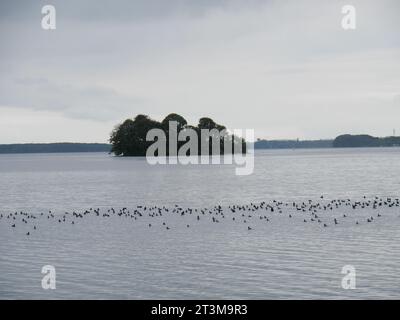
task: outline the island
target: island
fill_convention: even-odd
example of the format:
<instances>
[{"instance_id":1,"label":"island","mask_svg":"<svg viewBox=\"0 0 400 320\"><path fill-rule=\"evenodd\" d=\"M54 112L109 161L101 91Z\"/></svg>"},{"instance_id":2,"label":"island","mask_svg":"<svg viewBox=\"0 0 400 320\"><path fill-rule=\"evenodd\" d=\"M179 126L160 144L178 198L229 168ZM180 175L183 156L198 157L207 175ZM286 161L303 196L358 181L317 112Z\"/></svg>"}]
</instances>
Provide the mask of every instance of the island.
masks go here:
<instances>
[{"instance_id":1,"label":"island","mask_svg":"<svg viewBox=\"0 0 400 320\"><path fill-rule=\"evenodd\" d=\"M148 139L148 133L153 129L157 129L157 132L164 132L163 138L158 137L158 140L163 139L165 146L162 156L168 156L173 149L176 156L183 146L189 144L192 146L184 154L188 156L201 155L211 155L213 150L213 144L218 143L218 154L246 153L246 140L229 133L223 125L218 124L209 117L204 117L200 118L197 126L189 125L184 117L175 113L171 113L164 118L161 122L155 120L146 115L140 114L133 119L127 119L123 122L115 127L110 136L111 152L118 156L145 156L149 148L155 143L153 139ZM187 135L184 140L178 139L182 132ZM209 132L204 145L204 141L203 133ZM161 155L156 153L156 157ZM174 123L174 127L170 126ZM205 144L207 148L203 148Z\"/></svg>"}]
</instances>

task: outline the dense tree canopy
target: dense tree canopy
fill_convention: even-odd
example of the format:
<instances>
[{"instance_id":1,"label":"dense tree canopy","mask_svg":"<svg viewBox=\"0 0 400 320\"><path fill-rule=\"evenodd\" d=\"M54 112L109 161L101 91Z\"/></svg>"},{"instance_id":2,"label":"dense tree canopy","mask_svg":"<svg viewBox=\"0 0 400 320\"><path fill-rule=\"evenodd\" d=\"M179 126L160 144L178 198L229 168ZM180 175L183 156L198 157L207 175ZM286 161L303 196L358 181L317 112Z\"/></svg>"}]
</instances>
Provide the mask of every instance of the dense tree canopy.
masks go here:
<instances>
[{"instance_id":1,"label":"dense tree canopy","mask_svg":"<svg viewBox=\"0 0 400 320\"><path fill-rule=\"evenodd\" d=\"M155 128L161 128L161 124L158 122L151 119L145 115L137 115L134 120L128 119L114 129L111 134L110 141L112 145L112 152L117 155L130 156L141 156L145 155L147 148L151 143L146 141L146 135L149 130Z\"/></svg>"},{"instance_id":2,"label":"dense tree canopy","mask_svg":"<svg viewBox=\"0 0 400 320\"><path fill-rule=\"evenodd\" d=\"M175 113L171 113L164 118L161 123L163 129L167 131L169 130L169 122L172 121L176 121L178 124L178 131L183 130L187 125L187 121L181 116Z\"/></svg>"},{"instance_id":3,"label":"dense tree canopy","mask_svg":"<svg viewBox=\"0 0 400 320\"><path fill-rule=\"evenodd\" d=\"M153 141L146 141L146 136L149 130L154 129L160 129L164 131L167 139L166 143L169 144L168 140L171 120L177 122L177 134L183 130L192 129L196 132L199 139L198 144L198 151L196 155L205 154L201 150L201 129L211 130L216 129L220 135L219 140L221 154L224 150L224 136L228 136L225 126L218 124L210 118L205 117L200 119L197 127L189 125L183 117L175 113L171 113L164 118L161 122L156 121L150 118L146 115L139 114L133 119L128 119L115 127L110 136L110 142L112 145L112 151L115 155L128 156L146 156L146 151ZM241 144L241 152L246 152L245 140L235 137L229 136L230 143ZM216 137L215 132L210 135L209 145L211 150L212 139ZM179 149L182 145L186 143L184 140L177 143ZM233 144L231 149L234 150Z\"/></svg>"}]
</instances>

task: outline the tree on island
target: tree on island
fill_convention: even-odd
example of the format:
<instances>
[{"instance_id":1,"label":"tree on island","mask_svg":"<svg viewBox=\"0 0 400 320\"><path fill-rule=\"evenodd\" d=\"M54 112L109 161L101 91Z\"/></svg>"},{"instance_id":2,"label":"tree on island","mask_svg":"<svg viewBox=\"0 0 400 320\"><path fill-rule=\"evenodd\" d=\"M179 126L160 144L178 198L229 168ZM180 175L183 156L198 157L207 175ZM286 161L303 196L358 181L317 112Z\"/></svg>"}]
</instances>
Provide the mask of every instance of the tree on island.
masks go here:
<instances>
[{"instance_id":1,"label":"tree on island","mask_svg":"<svg viewBox=\"0 0 400 320\"><path fill-rule=\"evenodd\" d=\"M209 155L212 149L212 142L219 138L220 154L224 153L226 143L231 144L232 148L231 154L237 149L244 153L246 152L246 144L245 139L230 135L226 132L226 127L217 123L211 119L206 117L200 119L197 126L192 126L188 124L185 118L175 113L171 113L164 118L161 122L156 121L150 118L146 115L140 114L133 119L128 119L115 127L110 136L110 142L112 146L111 152L118 156L145 156L147 149L155 142L146 140L147 133L152 129L160 129L165 131L167 148L168 151L169 139L170 122L173 121L177 123L177 134L182 131L188 129L192 129L197 133L198 141L198 151L197 155L206 155L201 150L201 137L202 129L206 129L210 131L209 142ZM185 141L177 141L177 145L178 149L187 142L189 138ZM241 148L236 147L241 143Z\"/></svg>"}]
</instances>

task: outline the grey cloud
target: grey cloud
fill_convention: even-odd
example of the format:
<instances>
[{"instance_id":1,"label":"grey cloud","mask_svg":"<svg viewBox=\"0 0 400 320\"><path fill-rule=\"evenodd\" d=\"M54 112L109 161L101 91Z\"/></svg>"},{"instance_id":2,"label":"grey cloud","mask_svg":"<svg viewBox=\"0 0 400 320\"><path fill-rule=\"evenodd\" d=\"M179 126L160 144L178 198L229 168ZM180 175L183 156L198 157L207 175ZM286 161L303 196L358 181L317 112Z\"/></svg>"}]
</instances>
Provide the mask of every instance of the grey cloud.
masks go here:
<instances>
[{"instance_id":1,"label":"grey cloud","mask_svg":"<svg viewBox=\"0 0 400 320\"><path fill-rule=\"evenodd\" d=\"M44 0L35 1L19 0L0 1L0 17L4 18L23 19L32 19L39 13L42 6L48 4L54 5L60 13L60 18L71 20L85 20L86 22L101 21L104 23L111 22L131 21L136 20L158 19L169 16L184 15L189 17L202 16L212 9L222 9L228 6L251 6L263 4L270 0L249 0L245 1L239 0L203 0L199 1L181 0L109 0L102 1L92 0L78 1L80 0L52 0L51 2Z\"/></svg>"},{"instance_id":2,"label":"grey cloud","mask_svg":"<svg viewBox=\"0 0 400 320\"><path fill-rule=\"evenodd\" d=\"M2 83L0 89L0 105L48 111L61 113L67 117L82 119L91 119L101 121L117 120L129 113L135 114L135 109L143 108L144 101L140 99L127 96L120 94L113 89L99 86L77 86L66 83L56 83L44 78L19 78L7 83Z\"/></svg>"},{"instance_id":3,"label":"grey cloud","mask_svg":"<svg viewBox=\"0 0 400 320\"><path fill-rule=\"evenodd\" d=\"M396 94L398 95L395 95L393 99L394 105L396 108L400 108L400 94Z\"/></svg>"}]
</instances>

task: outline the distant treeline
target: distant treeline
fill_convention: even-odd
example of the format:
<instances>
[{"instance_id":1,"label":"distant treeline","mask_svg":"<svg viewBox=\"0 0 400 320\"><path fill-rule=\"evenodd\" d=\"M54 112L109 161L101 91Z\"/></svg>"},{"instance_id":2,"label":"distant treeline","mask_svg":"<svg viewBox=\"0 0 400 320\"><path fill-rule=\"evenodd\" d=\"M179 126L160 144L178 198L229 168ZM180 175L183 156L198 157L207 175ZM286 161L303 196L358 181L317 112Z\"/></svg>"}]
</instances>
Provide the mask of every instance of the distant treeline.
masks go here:
<instances>
[{"instance_id":1,"label":"distant treeline","mask_svg":"<svg viewBox=\"0 0 400 320\"><path fill-rule=\"evenodd\" d=\"M332 148L333 144L333 140L259 140L255 142L255 149L287 149L308 148Z\"/></svg>"},{"instance_id":2,"label":"distant treeline","mask_svg":"<svg viewBox=\"0 0 400 320\"><path fill-rule=\"evenodd\" d=\"M31 144L8 144L0 145L0 154L21 153L56 153L79 152L110 152L112 146L108 144L94 143L57 143L39 144L33 143Z\"/></svg>"},{"instance_id":3,"label":"distant treeline","mask_svg":"<svg viewBox=\"0 0 400 320\"><path fill-rule=\"evenodd\" d=\"M345 135L341 135L336 138L333 142L333 147L340 148L364 147L387 147L400 146L400 137L393 137L395 136L381 138L375 137L368 135L351 135L347 134Z\"/></svg>"},{"instance_id":4,"label":"distant treeline","mask_svg":"<svg viewBox=\"0 0 400 320\"><path fill-rule=\"evenodd\" d=\"M312 148L345 148L368 147L391 147L400 146L400 137L387 137L381 138L368 135L355 135L345 134L337 137L333 140L258 140L255 144L255 149L283 149Z\"/></svg>"},{"instance_id":5,"label":"distant treeline","mask_svg":"<svg viewBox=\"0 0 400 320\"><path fill-rule=\"evenodd\" d=\"M280 149L333 148L372 147L387 147L400 146L400 137L390 137L380 138L367 135L341 135L333 140L259 140L255 142L255 149ZM21 153L57 153L80 152L111 152L111 144L91 143L57 143L39 144L33 143L31 144L6 144L0 145L0 154Z\"/></svg>"}]
</instances>

